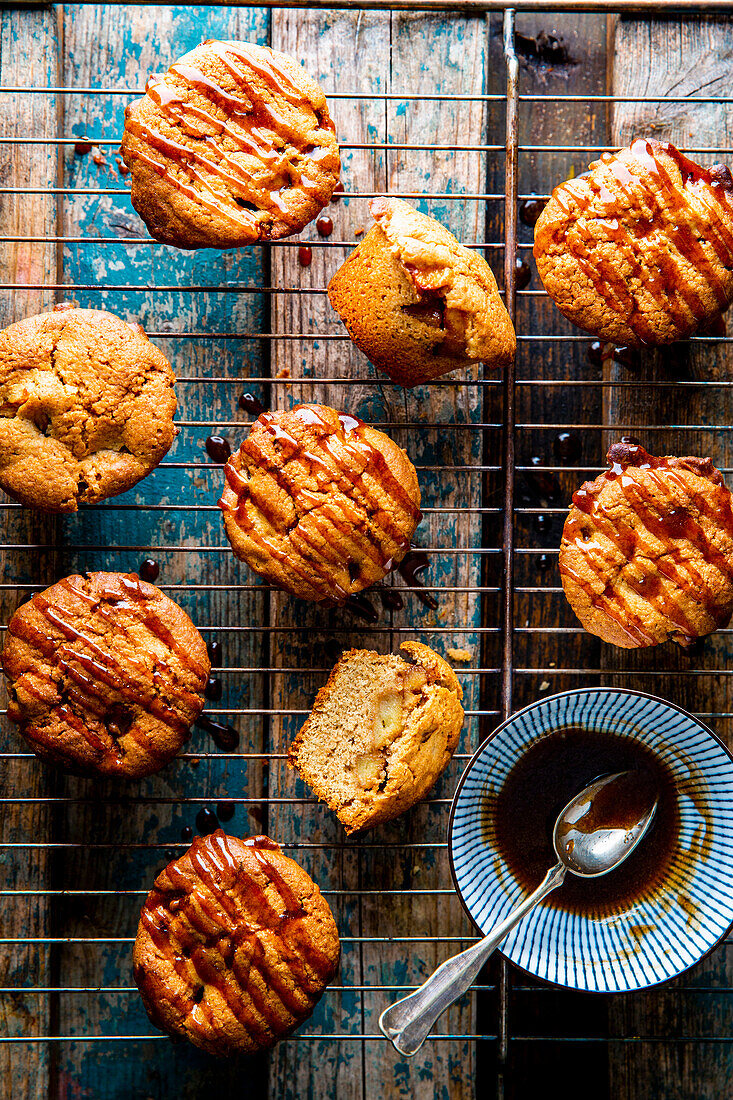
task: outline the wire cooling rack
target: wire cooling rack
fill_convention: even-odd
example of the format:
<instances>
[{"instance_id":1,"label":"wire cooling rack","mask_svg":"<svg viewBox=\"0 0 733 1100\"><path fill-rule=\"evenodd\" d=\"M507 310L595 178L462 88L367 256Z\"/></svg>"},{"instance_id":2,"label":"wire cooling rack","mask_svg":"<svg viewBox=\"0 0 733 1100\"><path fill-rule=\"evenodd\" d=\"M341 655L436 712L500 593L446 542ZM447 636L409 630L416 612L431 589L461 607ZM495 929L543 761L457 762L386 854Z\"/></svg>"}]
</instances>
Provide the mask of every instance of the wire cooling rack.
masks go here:
<instances>
[{"instance_id":1,"label":"wire cooling rack","mask_svg":"<svg viewBox=\"0 0 733 1100\"><path fill-rule=\"evenodd\" d=\"M259 6L97 5L83 1L65 8L18 5L2 12L0 171L3 324L69 299L141 320L177 370L180 437L159 469L130 494L64 519L34 515L5 499L0 596L5 621L28 595L77 569L138 569L145 558L157 562L160 587L189 611L213 649L214 679L206 715L239 733L234 751L219 750L201 730L165 773L137 785L94 784L46 772L3 720L0 950L1 1056L13 1097L199 1096L213 1083L225 1095L240 1094L242 1065L222 1068L151 1030L131 981L131 949L140 905L158 869L216 821L237 834L266 831L311 871L335 910L345 948L341 975L299 1034L245 1069L251 1095L301 1096L444 1095L527 1095L559 1067L583 1084L591 1072L599 1096L641 1095L634 1083L668 1073L701 1086L657 1095L713 1095L717 1058L722 1086L731 1036L729 943L672 988L637 999L580 997L541 987L497 959L470 996L451 1010L412 1067L396 1057L376 1030L380 1009L475 936L453 895L445 844L448 806L464 761L499 720L543 692L601 682L646 688L686 705L727 735L731 716L728 629L693 654L611 654L580 630L562 597L555 561L563 515L573 488L602 469L606 444L623 433L638 434L651 450L709 454L726 473L733 473L725 355L730 337L697 337L684 349L640 363L571 329L548 302L531 265L532 220L551 188L615 143L635 111L648 121L667 104L692 112L733 103L713 80L685 90L631 87L607 73L615 13L655 14L653 4L469 0L383 4L380 0ZM299 260L300 240L223 254L184 254L151 241L132 210L118 154L124 104L142 91L147 74L208 36L252 38L298 55L324 84L344 156L344 195L326 211L336 226L329 237L307 229L310 264ZM311 608L269 590L230 556L216 504L223 474L204 449L212 433L239 445L255 399L268 408L316 399L358 413L403 444L417 465L425 507L417 542L427 566L351 613ZM353 349L324 298L327 278L369 225L365 200L384 191L412 199L485 255L498 275L518 333L518 361L505 375L453 375L410 394L386 384ZM465 694L467 721L456 759L424 804L396 824L351 841L284 766L287 746L339 652L353 643L389 650L413 636L453 655ZM700 127L683 144L689 154L728 155L723 124L711 143ZM666 12L728 12L733 4L668 4ZM358 65L348 64L349 34L358 42ZM602 30L600 57L588 44Z\"/></svg>"}]
</instances>

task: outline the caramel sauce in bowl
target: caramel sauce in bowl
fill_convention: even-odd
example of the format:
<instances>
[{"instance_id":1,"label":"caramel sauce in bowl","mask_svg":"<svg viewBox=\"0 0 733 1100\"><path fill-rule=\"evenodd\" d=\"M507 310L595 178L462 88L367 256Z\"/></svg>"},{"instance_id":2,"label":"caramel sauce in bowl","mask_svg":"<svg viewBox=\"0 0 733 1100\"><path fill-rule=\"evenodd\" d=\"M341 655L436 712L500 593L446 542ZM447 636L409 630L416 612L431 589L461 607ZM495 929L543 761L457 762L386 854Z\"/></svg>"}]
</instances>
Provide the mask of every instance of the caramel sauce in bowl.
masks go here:
<instances>
[{"instance_id":1,"label":"caramel sauce in bowl","mask_svg":"<svg viewBox=\"0 0 733 1100\"><path fill-rule=\"evenodd\" d=\"M724 937L733 920L733 757L712 731L676 705L637 691L594 687L555 695L526 707L501 726L477 750L460 781L451 810L448 845L454 883L469 917L486 934L530 893L557 860L552 847L552 831L558 812L584 787L603 774L638 769L641 782L653 783L660 802L649 832L625 862L603 877L584 880L571 875L510 933L500 948L508 959L535 977L568 988L609 993L646 988L672 978L696 963Z\"/></svg>"}]
</instances>

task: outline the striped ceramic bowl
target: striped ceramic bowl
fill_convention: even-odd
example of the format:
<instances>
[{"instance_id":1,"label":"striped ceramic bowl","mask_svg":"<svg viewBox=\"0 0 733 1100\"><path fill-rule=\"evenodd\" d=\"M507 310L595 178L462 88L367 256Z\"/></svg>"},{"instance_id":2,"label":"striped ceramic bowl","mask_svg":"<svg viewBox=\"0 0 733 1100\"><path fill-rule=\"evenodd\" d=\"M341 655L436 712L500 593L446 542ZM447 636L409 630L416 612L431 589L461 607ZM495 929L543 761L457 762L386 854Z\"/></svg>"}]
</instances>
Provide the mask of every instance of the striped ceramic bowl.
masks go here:
<instances>
[{"instance_id":1,"label":"striped ceramic bowl","mask_svg":"<svg viewBox=\"0 0 733 1100\"><path fill-rule=\"evenodd\" d=\"M583 991L614 992L637 990L668 980L696 963L719 942L733 922L733 758L714 733L688 713L663 700L636 691L600 688L573 691L546 698L521 710L495 731L473 756L459 784L451 810L449 847L454 884L470 917L484 934L508 915L527 893L491 842L491 831L485 828L486 807L494 799L514 764L534 739L563 728L583 728L637 739L657 756L674 778L680 822L679 842L660 888L606 917L593 916L558 908L551 895L511 932L500 946L505 957L524 970L543 980Z\"/></svg>"}]
</instances>

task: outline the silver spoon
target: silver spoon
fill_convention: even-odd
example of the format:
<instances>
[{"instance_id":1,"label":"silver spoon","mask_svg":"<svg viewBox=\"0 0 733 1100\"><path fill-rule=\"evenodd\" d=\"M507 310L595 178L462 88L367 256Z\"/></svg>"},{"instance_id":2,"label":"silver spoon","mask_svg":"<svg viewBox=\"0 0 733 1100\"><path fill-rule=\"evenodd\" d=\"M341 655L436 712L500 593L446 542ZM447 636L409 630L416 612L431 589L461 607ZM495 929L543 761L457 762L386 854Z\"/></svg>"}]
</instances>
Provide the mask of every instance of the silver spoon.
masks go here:
<instances>
[{"instance_id":1,"label":"silver spoon","mask_svg":"<svg viewBox=\"0 0 733 1100\"><path fill-rule=\"evenodd\" d=\"M557 818L553 833L553 845L559 861L547 874L538 888L486 937L462 953L445 961L416 991L387 1008L379 1019L380 1029L402 1055L411 1056L418 1051L438 1017L461 995L469 989L487 959L516 924L552 891L562 884L568 871L580 877L593 878L608 873L628 857L648 830L658 805L658 793L646 772L627 771L599 777L570 801Z\"/></svg>"}]
</instances>

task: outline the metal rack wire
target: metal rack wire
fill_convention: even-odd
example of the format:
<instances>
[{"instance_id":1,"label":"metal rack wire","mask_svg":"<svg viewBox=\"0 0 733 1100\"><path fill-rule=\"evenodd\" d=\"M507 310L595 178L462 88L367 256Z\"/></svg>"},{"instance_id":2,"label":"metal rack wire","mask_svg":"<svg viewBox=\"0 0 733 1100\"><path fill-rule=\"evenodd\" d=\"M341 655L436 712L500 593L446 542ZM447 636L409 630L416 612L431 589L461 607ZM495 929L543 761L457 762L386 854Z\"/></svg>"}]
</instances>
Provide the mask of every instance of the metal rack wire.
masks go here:
<instances>
[{"instance_id":1,"label":"metal rack wire","mask_svg":"<svg viewBox=\"0 0 733 1100\"><path fill-rule=\"evenodd\" d=\"M272 324L272 303L277 295L323 299L326 285L280 285L272 277L274 257L290 255L300 242L284 241L265 246L264 283L238 281L177 283L163 279L153 285L133 279L104 287L90 281L67 279L62 250L94 244L124 258L124 249L163 248L142 235L94 236L65 231L58 220L56 232L0 234L0 246L15 244L57 247L56 277L40 281L1 281L1 295L47 292L59 301L73 295L85 305L104 303L114 310L115 294L126 304L143 294L151 302L150 313L155 319L156 303L168 295L221 296L227 301L265 300L260 326L243 331L224 309L226 323L208 331L200 327L173 329L149 323L148 335L165 343L176 366L176 347L207 340L258 344L265 349L262 370L219 373L215 376L184 367L178 370L179 422L184 437L152 478L142 498L104 503L96 509L81 509L75 529L83 537L67 540L56 525L23 526L24 514L18 505L3 500L0 510L9 533L0 545L6 564L0 595L7 615L19 601L13 594L19 587L24 595L39 590L73 568L94 568L95 556L103 554L110 568L132 569L140 558L153 553L170 563L162 572L159 586L193 613L207 639L248 639L250 661L228 661L216 673L223 681L226 694L222 705L209 705L206 713L239 723L259 723L258 745L233 752L210 751L202 745L182 753L174 769L201 764L210 768L211 787L198 794L176 789L176 779L146 789L146 793L103 791L105 802L122 813L131 808L149 806L171 809L163 837L148 834L121 843L131 859L141 857L147 876L134 888L60 881L64 867L52 861L89 852L118 852L121 846L107 837L84 835L59 818L59 812L98 805L100 796L75 783L52 779L36 794L23 793L26 778L41 767L31 753L21 751L12 731L4 738L0 766L13 770L0 796L0 806L37 807L44 814L45 835L19 835L13 826L0 833L0 851L19 861L30 853L40 856L40 865L29 865L29 876L0 891L9 906L25 899L39 899L46 904L23 935L0 937L0 952L16 946L50 952L41 969L43 981L3 981L7 968L0 970L0 998L14 998L21 986L23 997L44 999L48 1009L21 1033L8 1028L0 1037L0 1045L127 1044L165 1040L151 1031L142 1013L125 1008L121 1031L89 1029L88 1033L65 1031L58 998L88 997L103 1000L117 995L135 1003L136 991L126 981L132 934L93 935L77 931L64 935L53 934L63 923L60 907L75 899L120 899L125 908L125 930L134 929L134 916L153 872L161 866L167 852L184 850L185 843L173 837L188 806L195 810L224 799L235 807L240 832L248 822L266 828L277 823L280 810L314 805L306 793L277 793L282 782L272 780L272 773L284 767L283 737L272 733L293 728L307 712L307 706L278 706L286 677L303 675L311 695L322 682L333 661L316 652L307 668L288 661L288 647L268 649L268 639L307 637L314 629L312 619L280 625L276 619L282 606L242 568L237 579L184 579L187 558L208 559L206 568L214 571L230 552L216 521L215 496L220 470L198 454L192 440L207 430L245 431L250 418L227 416L225 411L208 419L189 411L201 407L196 386L215 396L225 409L236 410L236 393L247 386L261 386L274 404L294 393L326 392L333 404L346 403L354 391L364 392L363 378L345 372L328 374L318 370L301 377L278 377L272 368L277 348L296 343L347 346L347 337L336 323L326 332L277 331ZM430 1L414 4L392 3L392 11L461 12L487 16L492 12L503 13L503 55L506 65L506 89L445 95L398 91L325 90L330 102L418 103L439 100L461 104L476 103L503 113L504 142L484 140L455 145L414 141L391 142L389 133L372 142L354 141L347 130L341 134L343 151L389 155L458 151L483 158L505 159L502 168L487 170L484 188L469 192L392 190L396 194L430 202L483 204L487 239L471 240L469 246L484 250L491 263L503 262L503 290L510 315L517 321L519 348L517 363L503 377L446 377L434 383L435 393L470 393L477 413L469 422L455 422L416 416L374 421L401 441L421 433L442 433L477 441L476 461L452 463L449 475L466 485L479 486L480 501L425 507L426 526L446 515L472 518L481 528L481 538L470 545L446 545L426 534L423 548L431 561L430 570L457 570L462 563L473 571L471 584L429 579L425 586L400 586L400 592L408 602L408 614L398 621L387 612L379 624L359 623L337 616L321 622L318 630L338 643L337 652L355 637L388 648L405 637L417 636L441 646L470 636L473 650L470 663L456 667L464 687L471 687L466 739L440 787L426 801L422 814L441 814L428 839L417 839L414 832L351 841L305 838L293 828L285 835L276 835L285 851L304 859L317 859L323 874L329 871L322 858L333 855L333 862L351 858L365 859L388 852L424 857L428 853L444 859L436 885L422 888L412 880L408 887L370 888L360 869L357 883L344 888L320 879L325 895L334 902L349 904L355 897L360 907L379 897L450 899L453 895L445 859L445 838L437 840L462 763L495 723L537 692L595 681L604 676L623 677L623 683L660 681L665 685L704 682L707 677L728 678L733 670L720 668L715 653L697 665L660 661L656 667L631 663L623 667L602 662L599 647L578 648L584 634L570 616L552 615L553 623L530 622L532 600L562 601L556 574L543 573L539 580L531 578L530 566L557 553L557 543L531 525L541 516L557 537L564 503L580 481L601 471L603 434L630 430L647 433L653 441L659 432L681 432L694 452L695 435L731 430L729 424L691 423L667 424L624 422L599 415L598 395L612 390L667 389L669 380L609 377L606 372L573 380L573 387L596 400L591 417L557 416L567 377L527 374L528 356L537 349L556 347L569 355L584 349L589 338L560 326L557 332L531 331L526 320L535 320L546 296L542 289L516 289L516 256L528 257L532 240L519 227L517 213L521 201L545 197L522 189L524 161L551 153L589 160L611 146L603 143L558 141L548 145L521 141L522 113L530 107L587 102L605 110L618 103L655 103L662 97L521 93L520 61L515 50L516 10L607 11L606 4L569 2L553 4L518 2L511 8L498 0L464 0L452 4ZM470 1041L491 1052L478 1054L479 1080L487 1081L494 1072L503 1088L504 1069L516 1044L608 1043L610 1035L585 1033L575 1034L553 1034L542 1002L556 1000L554 991L532 984L501 962L476 989L475 1027L465 1027L465 1015L460 1030L447 1029L434 1037L435 1044ZM2 84L0 96L57 95L62 106L57 134L13 134L0 137L0 146L38 147L52 151L48 178L0 188L0 196L17 197L42 196L62 202L90 198L116 202L129 211L126 187L77 187L57 172L69 147L87 136L74 114L84 97L109 97L122 102L141 92L120 86L69 85L51 80L45 87ZM376 935L363 931L360 914L356 934L343 935L343 944L362 952L366 945L408 945L412 952L422 953L435 944L441 958L473 937L467 925L456 920L453 928L393 935L393 928ZM110 955L95 981L66 983L56 980L65 968L58 955L59 949L99 950L120 944L117 974L110 980ZM142 509L157 522L168 524L160 538L138 543L123 537L108 546L87 537L95 532L95 515L109 516L123 532L128 512L136 516ZM545 442L539 462L528 462L523 439L561 432L583 432L589 441L572 467L554 462ZM421 592L457 600L474 596L479 602L479 617L468 621L426 623L415 614ZM328 1026L329 1015L304 1026L292 1042L318 1044L330 1041L363 1044L382 1042L374 1027L353 1031ZM365 998L412 987L378 979L334 985L325 997L357 994L361 999L361 1021L366 1022ZM190 482L203 477L200 496L208 498L191 504L160 499L169 488L167 478L180 475ZM329 4L265 3L263 7L300 7L371 10L385 7L374 0L333 0ZM683 1035L612 1035L613 1044L688 1043L697 1036ZM259 600L260 622L234 623L229 619L238 599ZM722 378L707 379L675 379L676 387L725 392L733 383ZM429 448L415 463L421 480L446 476L446 466L431 459ZM309 239L311 247L326 255L333 249L353 248L357 238ZM254 776L258 785L253 793L226 789L231 780L230 766L237 769L236 782ZM519 1016L531 1023L515 1028L513 1004L524 996L536 1005L528 1016L522 1009ZM725 347L733 338L705 336L690 341L694 349ZM733 10L733 5L710 0L707 4L674 4L676 10ZM342 197L362 209L367 198L382 192L348 188ZM536 489L524 492L525 479L556 478L557 492ZM716 721L733 719L733 708L702 709L694 707L703 717ZM264 685L253 705L245 705L249 697L233 690L236 683ZM533 400L540 391L554 394L549 415L542 419ZM657 4L618 1L610 10L655 11ZM99 148L113 150L120 136L95 134L88 138ZM733 97L694 96L696 104L733 103ZM703 1038L722 1045L731 1042L731 1035L720 1032ZM210 541L192 540L186 523L191 516L195 532ZM249 806L260 810L260 817L251 821L243 815ZM731 993L733 988L714 985L709 990ZM706 148L704 153L726 154L728 149ZM378 381L373 373L368 382L377 391ZM271 780L263 779L263 765L269 769ZM688 987L683 983L676 991L682 997ZM733 466L722 464L724 473L733 473ZM698 994L709 987L692 984ZM668 101L682 101L685 97L666 96ZM498 191L496 180L503 175L503 187ZM262 659L256 663L252 657L258 650ZM129 1019L135 1027L124 1029Z\"/></svg>"}]
</instances>

